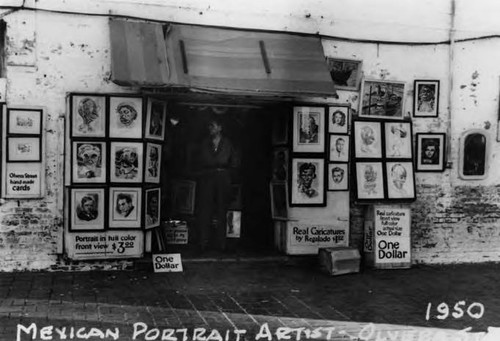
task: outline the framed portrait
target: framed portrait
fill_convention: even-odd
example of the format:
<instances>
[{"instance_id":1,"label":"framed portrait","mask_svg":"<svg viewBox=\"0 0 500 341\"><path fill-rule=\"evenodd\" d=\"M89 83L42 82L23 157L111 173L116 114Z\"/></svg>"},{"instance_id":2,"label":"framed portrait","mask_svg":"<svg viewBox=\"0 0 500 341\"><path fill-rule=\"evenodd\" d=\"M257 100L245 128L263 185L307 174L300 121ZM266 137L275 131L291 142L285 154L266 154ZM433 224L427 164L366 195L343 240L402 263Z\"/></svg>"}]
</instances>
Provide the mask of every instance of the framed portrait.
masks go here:
<instances>
[{"instance_id":1,"label":"framed portrait","mask_svg":"<svg viewBox=\"0 0 500 341\"><path fill-rule=\"evenodd\" d=\"M146 146L145 182L156 183L160 183L161 165L162 146L159 144L151 143L147 143Z\"/></svg>"},{"instance_id":2,"label":"framed portrait","mask_svg":"<svg viewBox=\"0 0 500 341\"><path fill-rule=\"evenodd\" d=\"M346 134L342 135L338 134L330 134L329 141L329 160L336 162L349 162L349 155L350 137Z\"/></svg>"},{"instance_id":3,"label":"framed portrait","mask_svg":"<svg viewBox=\"0 0 500 341\"><path fill-rule=\"evenodd\" d=\"M272 181L284 181L288 180L289 153L288 148L284 147L280 148L275 148L273 151L273 158L272 177Z\"/></svg>"},{"instance_id":4,"label":"framed portrait","mask_svg":"<svg viewBox=\"0 0 500 341\"><path fill-rule=\"evenodd\" d=\"M321 106L298 106L293 108L293 152L316 153L323 153L325 150L325 107Z\"/></svg>"},{"instance_id":5,"label":"framed portrait","mask_svg":"<svg viewBox=\"0 0 500 341\"><path fill-rule=\"evenodd\" d=\"M70 191L70 226L70 231L97 231L105 229L105 192L104 188L72 188Z\"/></svg>"},{"instance_id":6,"label":"framed portrait","mask_svg":"<svg viewBox=\"0 0 500 341\"><path fill-rule=\"evenodd\" d=\"M240 184L231 184L231 195L229 207L230 210L242 210L242 185Z\"/></svg>"},{"instance_id":7,"label":"framed portrait","mask_svg":"<svg viewBox=\"0 0 500 341\"><path fill-rule=\"evenodd\" d=\"M142 187L109 187L109 228L141 228L141 211L142 207L141 205Z\"/></svg>"},{"instance_id":8,"label":"framed portrait","mask_svg":"<svg viewBox=\"0 0 500 341\"><path fill-rule=\"evenodd\" d=\"M116 97L112 96L109 100L109 136L113 138L121 138L125 137L130 138L142 138L143 107L143 97Z\"/></svg>"},{"instance_id":9,"label":"framed portrait","mask_svg":"<svg viewBox=\"0 0 500 341\"><path fill-rule=\"evenodd\" d=\"M412 127L410 122L384 122L385 144L385 157L390 159L399 158L412 158Z\"/></svg>"},{"instance_id":10,"label":"framed portrait","mask_svg":"<svg viewBox=\"0 0 500 341\"><path fill-rule=\"evenodd\" d=\"M466 180L478 180L485 179L489 174L491 159L491 137L487 130L483 129L471 129L462 133L459 140L459 155L458 174L461 179Z\"/></svg>"},{"instance_id":11,"label":"framed portrait","mask_svg":"<svg viewBox=\"0 0 500 341\"><path fill-rule=\"evenodd\" d=\"M354 154L356 158L382 158L382 144L381 123L374 121L354 121L353 127L354 143Z\"/></svg>"},{"instance_id":12,"label":"framed portrait","mask_svg":"<svg viewBox=\"0 0 500 341\"><path fill-rule=\"evenodd\" d=\"M226 214L226 237L229 238L240 238L241 234L241 220L242 212L240 211L229 210Z\"/></svg>"},{"instance_id":13,"label":"framed portrait","mask_svg":"<svg viewBox=\"0 0 500 341\"><path fill-rule=\"evenodd\" d=\"M287 197L288 199L287 182L270 182L270 188L271 210L272 219L277 220L288 220L288 210Z\"/></svg>"},{"instance_id":14,"label":"framed portrait","mask_svg":"<svg viewBox=\"0 0 500 341\"><path fill-rule=\"evenodd\" d=\"M160 214L161 210L161 188L154 188L150 189L145 189L145 229L148 229L160 226L160 222L161 216Z\"/></svg>"},{"instance_id":15,"label":"framed portrait","mask_svg":"<svg viewBox=\"0 0 500 341\"><path fill-rule=\"evenodd\" d=\"M386 165L387 183L388 195L388 199L415 199L415 187L413 167L413 161L395 161L393 162L387 162Z\"/></svg>"},{"instance_id":16,"label":"framed portrait","mask_svg":"<svg viewBox=\"0 0 500 341\"><path fill-rule=\"evenodd\" d=\"M115 182L138 183L142 182L143 176L143 144L136 142L110 142L110 181Z\"/></svg>"},{"instance_id":17,"label":"framed portrait","mask_svg":"<svg viewBox=\"0 0 500 341\"><path fill-rule=\"evenodd\" d=\"M413 111L414 117L438 117L439 94L440 90L440 80L414 80L414 106Z\"/></svg>"},{"instance_id":18,"label":"framed portrait","mask_svg":"<svg viewBox=\"0 0 500 341\"><path fill-rule=\"evenodd\" d=\"M324 175L324 158L293 158L291 164L291 179L289 182L290 195L289 206L315 206L322 207L326 205L326 197Z\"/></svg>"},{"instance_id":19,"label":"framed portrait","mask_svg":"<svg viewBox=\"0 0 500 341\"><path fill-rule=\"evenodd\" d=\"M357 60L343 59L331 58L327 58L327 61L331 77L337 89L346 90L350 90L354 91L358 90L362 69L362 61Z\"/></svg>"},{"instance_id":20,"label":"framed portrait","mask_svg":"<svg viewBox=\"0 0 500 341\"><path fill-rule=\"evenodd\" d=\"M40 145L41 141L41 137L7 137L7 144L8 145L7 152L7 162L23 162L28 161L37 162L41 161L41 147Z\"/></svg>"},{"instance_id":21,"label":"framed portrait","mask_svg":"<svg viewBox=\"0 0 500 341\"><path fill-rule=\"evenodd\" d=\"M379 80L364 80L362 83L359 116L364 117L388 119L402 119L404 115L404 105L405 83L403 82Z\"/></svg>"},{"instance_id":22,"label":"framed portrait","mask_svg":"<svg viewBox=\"0 0 500 341\"><path fill-rule=\"evenodd\" d=\"M349 189L349 163L329 163L327 172L328 182L328 191L345 191Z\"/></svg>"},{"instance_id":23,"label":"framed portrait","mask_svg":"<svg viewBox=\"0 0 500 341\"><path fill-rule=\"evenodd\" d=\"M441 172L445 170L446 135L445 133L416 133L416 172Z\"/></svg>"},{"instance_id":24,"label":"framed portrait","mask_svg":"<svg viewBox=\"0 0 500 341\"><path fill-rule=\"evenodd\" d=\"M148 98L148 104L147 108L145 138L159 140L163 141L165 137L165 132L167 112L167 102L151 98Z\"/></svg>"},{"instance_id":25,"label":"framed portrait","mask_svg":"<svg viewBox=\"0 0 500 341\"><path fill-rule=\"evenodd\" d=\"M172 183L172 205L174 213L180 214L193 215L195 210L195 200L196 182L189 180L174 180Z\"/></svg>"},{"instance_id":26,"label":"framed portrait","mask_svg":"<svg viewBox=\"0 0 500 341\"><path fill-rule=\"evenodd\" d=\"M7 108L7 134L32 135L41 135L42 130L43 109L27 109Z\"/></svg>"},{"instance_id":27,"label":"framed portrait","mask_svg":"<svg viewBox=\"0 0 500 341\"><path fill-rule=\"evenodd\" d=\"M106 164L107 159L106 142L82 141L72 141L72 159L71 163L72 167L72 179L73 183L102 183L106 182L107 169Z\"/></svg>"},{"instance_id":28,"label":"framed portrait","mask_svg":"<svg viewBox=\"0 0 500 341\"><path fill-rule=\"evenodd\" d=\"M289 136L288 132L289 130L289 112L276 112L278 113L273 113L272 118L272 144L276 146L277 145L284 145L288 144Z\"/></svg>"},{"instance_id":29,"label":"framed portrait","mask_svg":"<svg viewBox=\"0 0 500 341\"><path fill-rule=\"evenodd\" d=\"M384 174L382 164L382 162L355 162L356 176L356 200L381 200L385 199L384 184Z\"/></svg>"},{"instance_id":30,"label":"framed portrait","mask_svg":"<svg viewBox=\"0 0 500 341\"><path fill-rule=\"evenodd\" d=\"M328 133L334 133L347 134L350 120L350 106L331 106L327 108L329 113L328 120Z\"/></svg>"},{"instance_id":31,"label":"framed portrait","mask_svg":"<svg viewBox=\"0 0 500 341\"><path fill-rule=\"evenodd\" d=\"M71 137L106 137L106 97L101 95L75 95L77 94L71 96L70 104L71 110Z\"/></svg>"}]
</instances>

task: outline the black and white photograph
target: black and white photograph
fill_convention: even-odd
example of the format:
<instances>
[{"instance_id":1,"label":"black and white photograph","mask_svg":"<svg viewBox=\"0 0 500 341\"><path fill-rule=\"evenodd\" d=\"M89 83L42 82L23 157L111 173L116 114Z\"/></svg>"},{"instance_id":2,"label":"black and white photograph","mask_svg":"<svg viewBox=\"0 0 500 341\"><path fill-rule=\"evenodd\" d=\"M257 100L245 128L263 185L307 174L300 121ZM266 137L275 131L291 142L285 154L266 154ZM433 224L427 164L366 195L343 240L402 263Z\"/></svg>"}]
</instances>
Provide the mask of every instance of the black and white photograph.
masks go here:
<instances>
[{"instance_id":1,"label":"black and white photograph","mask_svg":"<svg viewBox=\"0 0 500 341\"><path fill-rule=\"evenodd\" d=\"M72 179L73 183L104 183L106 180L107 169L106 165L107 159L107 151L105 142L77 141L73 141L72 148Z\"/></svg>"},{"instance_id":2,"label":"black and white photograph","mask_svg":"<svg viewBox=\"0 0 500 341\"><path fill-rule=\"evenodd\" d=\"M43 111L40 109L25 109L27 108L18 109L9 107L7 110L7 134L30 135L41 135L42 131L43 123Z\"/></svg>"},{"instance_id":3,"label":"black and white photograph","mask_svg":"<svg viewBox=\"0 0 500 341\"><path fill-rule=\"evenodd\" d=\"M414 117L438 117L439 112L438 109L439 104L440 80L414 80L414 107L413 109Z\"/></svg>"},{"instance_id":4,"label":"black and white photograph","mask_svg":"<svg viewBox=\"0 0 500 341\"><path fill-rule=\"evenodd\" d=\"M112 96L109 100L110 105L109 110L109 137L114 138L142 138L143 116L143 97L116 97Z\"/></svg>"},{"instance_id":5,"label":"black and white photograph","mask_svg":"<svg viewBox=\"0 0 500 341\"><path fill-rule=\"evenodd\" d=\"M149 229L160 226L161 210L161 188L153 188L145 190L145 229Z\"/></svg>"},{"instance_id":6,"label":"black and white photograph","mask_svg":"<svg viewBox=\"0 0 500 341\"><path fill-rule=\"evenodd\" d=\"M321 153L325 151L325 107L293 107L293 152L306 152L313 153L311 152Z\"/></svg>"},{"instance_id":7,"label":"black and white photograph","mask_svg":"<svg viewBox=\"0 0 500 341\"><path fill-rule=\"evenodd\" d=\"M71 132L73 137L106 137L106 97L101 95L88 95L75 95L71 96L71 101L72 105L71 110Z\"/></svg>"},{"instance_id":8,"label":"black and white photograph","mask_svg":"<svg viewBox=\"0 0 500 341\"><path fill-rule=\"evenodd\" d=\"M110 142L110 182L116 182L139 183L143 181L143 144L135 142Z\"/></svg>"},{"instance_id":9,"label":"black and white photograph","mask_svg":"<svg viewBox=\"0 0 500 341\"><path fill-rule=\"evenodd\" d=\"M71 227L70 225L72 231L103 231L105 228L105 211L104 213L105 205L105 190L102 188L72 188L70 197L71 207L70 211Z\"/></svg>"},{"instance_id":10,"label":"black and white photograph","mask_svg":"<svg viewBox=\"0 0 500 341\"><path fill-rule=\"evenodd\" d=\"M324 159L316 158L293 158L291 165L291 180L289 189L291 198L289 202L289 206L325 206L326 204L325 194Z\"/></svg>"},{"instance_id":11,"label":"black and white photograph","mask_svg":"<svg viewBox=\"0 0 500 341\"><path fill-rule=\"evenodd\" d=\"M329 139L329 161L338 162L348 162L350 153L350 136L346 135L330 134Z\"/></svg>"},{"instance_id":12,"label":"black and white photograph","mask_svg":"<svg viewBox=\"0 0 500 341\"><path fill-rule=\"evenodd\" d=\"M109 192L109 222L108 224L109 228L141 228L142 200L141 202L142 194L142 189L139 187L110 187Z\"/></svg>"},{"instance_id":13,"label":"black and white photograph","mask_svg":"<svg viewBox=\"0 0 500 341\"><path fill-rule=\"evenodd\" d=\"M145 182L156 183L160 183L161 165L162 147L160 144L148 143L146 145L146 153L145 176Z\"/></svg>"},{"instance_id":14,"label":"black and white photograph","mask_svg":"<svg viewBox=\"0 0 500 341\"><path fill-rule=\"evenodd\" d=\"M167 102L151 98L148 98L148 103L146 119L146 124L145 122L146 129L145 134L145 138L163 141L165 137L166 122L167 112Z\"/></svg>"},{"instance_id":15,"label":"black and white photograph","mask_svg":"<svg viewBox=\"0 0 500 341\"><path fill-rule=\"evenodd\" d=\"M441 172L445 170L446 135L445 133L416 133L416 171L421 172Z\"/></svg>"},{"instance_id":16,"label":"black and white photograph","mask_svg":"<svg viewBox=\"0 0 500 341\"><path fill-rule=\"evenodd\" d=\"M328 191L345 191L349 189L349 163L329 163L327 172L328 180Z\"/></svg>"},{"instance_id":17,"label":"black and white photograph","mask_svg":"<svg viewBox=\"0 0 500 341\"><path fill-rule=\"evenodd\" d=\"M350 118L350 106L329 106L328 109L329 114L328 123L328 133L341 133L346 134L348 133Z\"/></svg>"}]
</instances>

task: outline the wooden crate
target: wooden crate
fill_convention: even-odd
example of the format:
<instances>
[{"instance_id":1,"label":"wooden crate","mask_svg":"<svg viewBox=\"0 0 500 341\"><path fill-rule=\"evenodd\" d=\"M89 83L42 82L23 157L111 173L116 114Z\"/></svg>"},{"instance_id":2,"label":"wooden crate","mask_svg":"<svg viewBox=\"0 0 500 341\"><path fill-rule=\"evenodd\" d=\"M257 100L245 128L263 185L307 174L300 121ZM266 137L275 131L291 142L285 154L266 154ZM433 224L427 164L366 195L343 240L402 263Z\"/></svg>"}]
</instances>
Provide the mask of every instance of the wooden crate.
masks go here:
<instances>
[{"instance_id":1,"label":"wooden crate","mask_svg":"<svg viewBox=\"0 0 500 341\"><path fill-rule=\"evenodd\" d=\"M331 275L338 275L351 273L355 273L359 272L360 268L360 254L358 249L350 247L338 247L334 248L319 248L319 259L321 270Z\"/></svg>"}]
</instances>

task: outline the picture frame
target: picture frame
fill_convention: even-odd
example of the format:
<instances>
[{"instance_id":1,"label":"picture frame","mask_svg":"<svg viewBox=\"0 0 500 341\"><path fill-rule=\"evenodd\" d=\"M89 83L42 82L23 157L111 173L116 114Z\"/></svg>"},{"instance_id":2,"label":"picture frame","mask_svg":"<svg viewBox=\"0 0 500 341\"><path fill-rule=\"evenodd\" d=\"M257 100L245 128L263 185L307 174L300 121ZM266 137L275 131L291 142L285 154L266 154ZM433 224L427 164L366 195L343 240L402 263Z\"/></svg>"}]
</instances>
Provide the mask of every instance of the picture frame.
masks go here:
<instances>
[{"instance_id":1,"label":"picture frame","mask_svg":"<svg viewBox=\"0 0 500 341\"><path fill-rule=\"evenodd\" d=\"M332 80L335 85L336 89L343 90L349 90L354 91L358 90L359 85L362 72L362 60L345 59L328 57L327 62L329 70Z\"/></svg>"},{"instance_id":2,"label":"picture frame","mask_svg":"<svg viewBox=\"0 0 500 341\"><path fill-rule=\"evenodd\" d=\"M101 231L105 230L105 188L71 188L70 191L69 205L70 209L70 218L69 231Z\"/></svg>"},{"instance_id":3,"label":"picture frame","mask_svg":"<svg viewBox=\"0 0 500 341\"><path fill-rule=\"evenodd\" d=\"M234 183L232 184L231 185L231 194L230 203L228 208L235 211L242 210L242 186L243 185Z\"/></svg>"},{"instance_id":4,"label":"picture frame","mask_svg":"<svg viewBox=\"0 0 500 341\"><path fill-rule=\"evenodd\" d=\"M273 149L272 181L278 182L281 181L288 181L289 154L289 150L285 147L280 147L282 148L277 148Z\"/></svg>"},{"instance_id":5,"label":"picture frame","mask_svg":"<svg viewBox=\"0 0 500 341\"><path fill-rule=\"evenodd\" d=\"M390 162L386 162L387 186L387 199L410 200L415 200L415 186L413 166L413 161L392 161Z\"/></svg>"},{"instance_id":6,"label":"picture frame","mask_svg":"<svg viewBox=\"0 0 500 341\"><path fill-rule=\"evenodd\" d=\"M161 218L161 188L152 188L145 190L145 215L144 220L145 224L145 229L149 229L160 226Z\"/></svg>"},{"instance_id":7,"label":"picture frame","mask_svg":"<svg viewBox=\"0 0 500 341\"><path fill-rule=\"evenodd\" d=\"M382 158L382 140L381 121L367 121L363 120L361 121L354 121L353 124L354 146L354 154L356 158Z\"/></svg>"},{"instance_id":8,"label":"picture frame","mask_svg":"<svg viewBox=\"0 0 500 341\"><path fill-rule=\"evenodd\" d=\"M41 137L7 137L7 162L40 162L42 157L41 146Z\"/></svg>"},{"instance_id":9,"label":"picture frame","mask_svg":"<svg viewBox=\"0 0 500 341\"><path fill-rule=\"evenodd\" d=\"M146 143L146 152L145 175L145 182L152 183L160 183L161 167L162 145L153 143Z\"/></svg>"},{"instance_id":10,"label":"picture frame","mask_svg":"<svg viewBox=\"0 0 500 341\"><path fill-rule=\"evenodd\" d=\"M195 211L196 181L187 180L174 180L172 183L172 206L174 213L179 214L189 215L193 215Z\"/></svg>"},{"instance_id":11,"label":"picture frame","mask_svg":"<svg viewBox=\"0 0 500 341\"><path fill-rule=\"evenodd\" d=\"M271 182L270 185L271 212L272 220L288 220L288 205L287 201L288 195L287 182Z\"/></svg>"},{"instance_id":12,"label":"picture frame","mask_svg":"<svg viewBox=\"0 0 500 341\"><path fill-rule=\"evenodd\" d=\"M405 83L399 81L373 80L365 79L362 83L360 103L359 116L360 117L387 119L403 119L404 115L405 89Z\"/></svg>"},{"instance_id":13,"label":"picture frame","mask_svg":"<svg viewBox=\"0 0 500 341\"><path fill-rule=\"evenodd\" d=\"M349 129L350 117L350 106L343 106L338 105L334 106L328 106L328 133L332 133L347 134Z\"/></svg>"},{"instance_id":14,"label":"picture frame","mask_svg":"<svg viewBox=\"0 0 500 341\"><path fill-rule=\"evenodd\" d=\"M381 161L369 162L370 161L355 162L356 180L356 200L367 201L379 201L385 199L384 180L384 170Z\"/></svg>"},{"instance_id":15,"label":"picture frame","mask_svg":"<svg viewBox=\"0 0 500 341\"><path fill-rule=\"evenodd\" d=\"M328 182L328 191L345 191L349 190L349 163L329 163L327 172Z\"/></svg>"},{"instance_id":16,"label":"picture frame","mask_svg":"<svg viewBox=\"0 0 500 341\"><path fill-rule=\"evenodd\" d=\"M70 103L71 113L70 117L71 137L97 137L104 138L106 135L106 116L106 96L94 94L74 94L70 96Z\"/></svg>"},{"instance_id":17,"label":"picture frame","mask_svg":"<svg viewBox=\"0 0 500 341\"><path fill-rule=\"evenodd\" d=\"M412 127L411 122L405 121L399 121L395 122L384 122L385 148L385 157L388 159L394 159L401 158L412 159L412 154L413 150L412 145Z\"/></svg>"},{"instance_id":18,"label":"picture frame","mask_svg":"<svg viewBox=\"0 0 500 341\"><path fill-rule=\"evenodd\" d=\"M141 183L143 179L143 144L139 142L112 141L110 144L110 182L137 183Z\"/></svg>"},{"instance_id":19,"label":"picture frame","mask_svg":"<svg viewBox=\"0 0 500 341\"><path fill-rule=\"evenodd\" d=\"M329 161L336 162L348 162L350 154L350 136L346 134L329 134Z\"/></svg>"},{"instance_id":20,"label":"picture frame","mask_svg":"<svg viewBox=\"0 0 500 341\"><path fill-rule=\"evenodd\" d=\"M272 118L272 145L275 146L283 145L287 145L289 141L289 112L276 112L278 113L273 113Z\"/></svg>"},{"instance_id":21,"label":"picture frame","mask_svg":"<svg viewBox=\"0 0 500 341\"><path fill-rule=\"evenodd\" d=\"M324 158L310 158L292 158L289 185L290 190L289 191L289 206L309 206L324 207L326 204L325 179L324 173L325 169L325 163Z\"/></svg>"},{"instance_id":22,"label":"picture frame","mask_svg":"<svg viewBox=\"0 0 500 341\"><path fill-rule=\"evenodd\" d=\"M414 80L414 90L413 113L413 117L438 117L439 111L439 104L440 84L440 80Z\"/></svg>"},{"instance_id":23,"label":"picture frame","mask_svg":"<svg viewBox=\"0 0 500 341\"><path fill-rule=\"evenodd\" d=\"M42 120L43 118L43 109L11 108L7 108L7 135L36 135L40 136L42 134L43 124Z\"/></svg>"},{"instance_id":24,"label":"picture frame","mask_svg":"<svg viewBox=\"0 0 500 341\"><path fill-rule=\"evenodd\" d=\"M445 169L446 136L445 133L416 133L416 172L443 172Z\"/></svg>"},{"instance_id":25,"label":"picture frame","mask_svg":"<svg viewBox=\"0 0 500 341\"><path fill-rule=\"evenodd\" d=\"M109 137L114 138L121 138L125 137L138 139L142 138L143 124L143 97L131 96L125 97L109 96Z\"/></svg>"},{"instance_id":26,"label":"picture frame","mask_svg":"<svg viewBox=\"0 0 500 341\"><path fill-rule=\"evenodd\" d=\"M145 133L144 135L146 139L150 139L162 141L165 139L165 132L167 120L167 103L168 102L152 98L148 98L147 110L145 127L146 127Z\"/></svg>"},{"instance_id":27,"label":"picture frame","mask_svg":"<svg viewBox=\"0 0 500 341\"><path fill-rule=\"evenodd\" d=\"M240 238L241 234L241 223L242 213L241 211L233 210L229 210L226 214L226 238Z\"/></svg>"},{"instance_id":28,"label":"picture frame","mask_svg":"<svg viewBox=\"0 0 500 341\"><path fill-rule=\"evenodd\" d=\"M107 174L107 146L105 141L85 141L73 141L72 144L71 160L72 176L72 183L105 183Z\"/></svg>"},{"instance_id":29,"label":"picture frame","mask_svg":"<svg viewBox=\"0 0 500 341\"><path fill-rule=\"evenodd\" d=\"M325 106L293 106L293 144L292 148L293 152L302 153L324 153L325 149Z\"/></svg>"},{"instance_id":30,"label":"picture frame","mask_svg":"<svg viewBox=\"0 0 500 341\"><path fill-rule=\"evenodd\" d=\"M142 187L109 187L109 220L108 224L109 228L141 228L142 204Z\"/></svg>"}]
</instances>

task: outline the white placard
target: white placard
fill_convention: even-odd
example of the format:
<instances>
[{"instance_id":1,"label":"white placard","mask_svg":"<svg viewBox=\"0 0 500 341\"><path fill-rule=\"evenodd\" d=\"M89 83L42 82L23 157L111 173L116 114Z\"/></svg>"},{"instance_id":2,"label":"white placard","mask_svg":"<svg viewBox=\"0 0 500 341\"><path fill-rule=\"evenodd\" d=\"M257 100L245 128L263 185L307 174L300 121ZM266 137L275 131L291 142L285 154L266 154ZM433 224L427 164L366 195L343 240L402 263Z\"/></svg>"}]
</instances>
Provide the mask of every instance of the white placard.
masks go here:
<instances>
[{"instance_id":1,"label":"white placard","mask_svg":"<svg viewBox=\"0 0 500 341\"><path fill-rule=\"evenodd\" d=\"M6 163L5 195L8 198L38 198L43 196L42 191L42 180L41 182L42 167L42 163Z\"/></svg>"},{"instance_id":2,"label":"white placard","mask_svg":"<svg viewBox=\"0 0 500 341\"><path fill-rule=\"evenodd\" d=\"M181 254L157 254L153 256L153 264L154 272L181 272L183 271L181 258Z\"/></svg>"},{"instance_id":3,"label":"white placard","mask_svg":"<svg viewBox=\"0 0 500 341\"><path fill-rule=\"evenodd\" d=\"M289 221L287 224L287 254L317 254L320 247L333 247L348 246L349 235L348 232L348 226L344 225L333 225L305 223Z\"/></svg>"},{"instance_id":4,"label":"white placard","mask_svg":"<svg viewBox=\"0 0 500 341\"><path fill-rule=\"evenodd\" d=\"M375 207L375 263L411 263L410 227L410 209L392 208L387 208Z\"/></svg>"},{"instance_id":5,"label":"white placard","mask_svg":"<svg viewBox=\"0 0 500 341\"><path fill-rule=\"evenodd\" d=\"M69 258L77 260L90 259L132 258L142 257L144 247L144 233L141 231L107 231L109 232L81 233L69 233L67 241L67 253Z\"/></svg>"}]
</instances>

